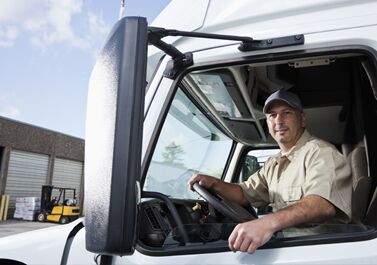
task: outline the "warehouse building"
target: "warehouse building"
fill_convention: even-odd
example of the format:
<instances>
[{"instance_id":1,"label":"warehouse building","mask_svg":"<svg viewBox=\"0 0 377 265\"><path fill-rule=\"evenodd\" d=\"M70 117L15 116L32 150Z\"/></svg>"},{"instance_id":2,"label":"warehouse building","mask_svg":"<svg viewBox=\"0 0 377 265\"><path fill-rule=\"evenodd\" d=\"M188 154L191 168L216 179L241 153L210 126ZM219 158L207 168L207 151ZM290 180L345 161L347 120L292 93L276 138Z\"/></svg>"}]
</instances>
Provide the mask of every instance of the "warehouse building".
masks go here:
<instances>
[{"instance_id":1,"label":"warehouse building","mask_svg":"<svg viewBox=\"0 0 377 265\"><path fill-rule=\"evenodd\" d=\"M10 197L9 204L8 217L12 216L15 206L15 201L17 197L40 197L42 185L52 185L60 187L75 188L77 192L77 198L80 204L83 200L83 181L84 159L84 140L79 138L74 137L2 117L0 117L0 195L8 194Z\"/></svg>"}]
</instances>

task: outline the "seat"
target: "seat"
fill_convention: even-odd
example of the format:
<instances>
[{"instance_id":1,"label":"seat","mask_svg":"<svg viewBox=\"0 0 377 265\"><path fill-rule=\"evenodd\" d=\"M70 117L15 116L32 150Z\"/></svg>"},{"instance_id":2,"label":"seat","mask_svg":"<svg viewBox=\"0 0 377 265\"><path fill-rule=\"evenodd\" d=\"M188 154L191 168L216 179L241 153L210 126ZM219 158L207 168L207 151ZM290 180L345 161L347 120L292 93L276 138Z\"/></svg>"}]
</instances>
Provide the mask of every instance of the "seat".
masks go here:
<instances>
[{"instance_id":1,"label":"seat","mask_svg":"<svg viewBox=\"0 0 377 265\"><path fill-rule=\"evenodd\" d=\"M362 143L360 143L348 154L347 158L352 170L353 188L352 209L353 217L353 221L358 223L362 222L365 216L368 204L369 195L371 186L371 179L368 174L368 165L367 161L366 150Z\"/></svg>"}]
</instances>

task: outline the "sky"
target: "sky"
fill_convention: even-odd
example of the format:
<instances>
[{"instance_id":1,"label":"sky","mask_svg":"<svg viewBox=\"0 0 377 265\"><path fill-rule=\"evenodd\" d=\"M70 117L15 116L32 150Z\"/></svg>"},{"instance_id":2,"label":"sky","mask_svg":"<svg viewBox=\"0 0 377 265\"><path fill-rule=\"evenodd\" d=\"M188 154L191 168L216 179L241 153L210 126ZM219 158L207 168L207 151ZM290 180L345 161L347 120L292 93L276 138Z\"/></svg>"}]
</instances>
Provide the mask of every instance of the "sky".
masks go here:
<instances>
[{"instance_id":1,"label":"sky","mask_svg":"<svg viewBox=\"0 0 377 265\"><path fill-rule=\"evenodd\" d=\"M81 138L85 138L85 119L88 81L97 56L111 28L119 18L120 0L17 0L0 0L0 116ZM146 16L149 24L171 0L125 0L125 16Z\"/></svg>"}]
</instances>

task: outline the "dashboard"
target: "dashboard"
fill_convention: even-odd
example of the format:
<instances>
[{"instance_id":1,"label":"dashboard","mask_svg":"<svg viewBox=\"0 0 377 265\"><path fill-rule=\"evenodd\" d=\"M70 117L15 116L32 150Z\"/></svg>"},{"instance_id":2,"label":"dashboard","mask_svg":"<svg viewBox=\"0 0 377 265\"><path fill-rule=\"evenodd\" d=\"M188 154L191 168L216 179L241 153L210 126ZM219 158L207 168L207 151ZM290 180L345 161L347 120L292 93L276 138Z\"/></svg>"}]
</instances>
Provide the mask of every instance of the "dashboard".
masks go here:
<instances>
[{"instance_id":1,"label":"dashboard","mask_svg":"<svg viewBox=\"0 0 377 265\"><path fill-rule=\"evenodd\" d=\"M139 210L139 240L145 245L151 247L165 247L197 243L205 243L217 241L227 241L230 234L236 224L229 219L218 212L204 201L200 200L178 200L170 199L171 205L160 199L151 199L141 202Z\"/></svg>"}]
</instances>

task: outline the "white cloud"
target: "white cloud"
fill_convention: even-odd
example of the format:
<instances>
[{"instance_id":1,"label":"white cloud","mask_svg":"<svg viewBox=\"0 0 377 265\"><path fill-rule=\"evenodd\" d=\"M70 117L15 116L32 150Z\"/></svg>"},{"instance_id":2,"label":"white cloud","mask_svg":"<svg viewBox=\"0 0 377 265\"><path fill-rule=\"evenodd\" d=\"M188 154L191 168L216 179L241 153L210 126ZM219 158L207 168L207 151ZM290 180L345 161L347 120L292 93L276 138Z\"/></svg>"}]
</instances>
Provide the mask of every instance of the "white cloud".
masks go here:
<instances>
[{"instance_id":1,"label":"white cloud","mask_svg":"<svg viewBox=\"0 0 377 265\"><path fill-rule=\"evenodd\" d=\"M109 32L111 27L104 22L102 15L98 15L91 12L89 12L88 15L88 33L86 37L87 41L92 44L92 48L93 58L97 58L95 57L99 54L96 53L100 50L101 45L102 45L105 38Z\"/></svg>"},{"instance_id":2,"label":"white cloud","mask_svg":"<svg viewBox=\"0 0 377 265\"><path fill-rule=\"evenodd\" d=\"M21 112L18 108L11 106L6 106L1 109L0 110L0 116L6 117L14 119L20 119L22 115L21 116Z\"/></svg>"},{"instance_id":3,"label":"white cloud","mask_svg":"<svg viewBox=\"0 0 377 265\"><path fill-rule=\"evenodd\" d=\"M102 40L107 33L109 28L104 21L101 16L90 12L83 14L83 0L7 0L0 0L0 47L9 47L13 45L21 35L26 36L34 46L45 48L54 44L63 44L67 46L83 49L94 47L100 38Z\"/></svg>"},{"instance_id":4,"label":"white cloud","mask_svg":"<svg viewBox=\"0 0 377 265\"><path fill-rule=\"evenodd\" d=\"M19 34L17 27L11 26L0 26L0 47L9 47L13 46L14 42L18 36Z\"/></svg>"},{"instance_id":5,"label":"white cloud","mask_svg":"<svg viewBox=\"0 0 377 265\"><path fill-rule=\"evenodd\" d=\"M87 48L88 44L87 42L75 33L72 23L72 18L76 15L81 14L82 5L82 1L74 0L61 1L49 1L50 5L49 5L47 14L43 17L39 17L28 22L25 26L36 34L31 39L33 44L44 47L56 43L64 43L74 47Z\"/></svg>"},{"instance_id":6,"label":"white cloud","mask_svg":"<svg viewBox=\"0 0 377 265\"><path fill-rule=\"evenodd\" d=\"M33 0L26 1L16 0L4 0L0 1L0 21L3 25L4 22L8 23L9 22L13 23L18 22L20 22L20 19L24 20L29 18L35 16L38 11L41 7L42 2L46 2L47 1Z\"/></svg>"},{"instance_id":7,"label":"white cloud","mask_svg":"<svg viewBox=\"0 0 377 265\"><path fill-rule=\"evenodd\" d=\"M98 15L93 13L94 12L90 12L88 13L89 31L91 36L102 35L106 34L108 33L110 29L103 19L102 15Z\"/></svg>"}]
</instances>

